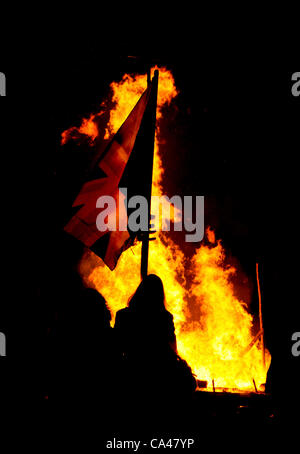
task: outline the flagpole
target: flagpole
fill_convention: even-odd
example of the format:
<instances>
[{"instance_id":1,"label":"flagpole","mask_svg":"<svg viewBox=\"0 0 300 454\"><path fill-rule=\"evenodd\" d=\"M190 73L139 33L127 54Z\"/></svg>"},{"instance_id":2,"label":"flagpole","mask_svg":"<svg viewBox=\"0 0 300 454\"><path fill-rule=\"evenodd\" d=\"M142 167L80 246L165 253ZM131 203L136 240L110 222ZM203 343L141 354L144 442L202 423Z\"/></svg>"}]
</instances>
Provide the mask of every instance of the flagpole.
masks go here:
<instances>
[{"instance_id":1,"label":"flagpole","mask_svg":"<svg viewBox=\"0 0 300 454\"><path fill-rule=\"evenodd\" d=\"M262 361L264 369L265 371L265 354L264 335L263 324L262 315L261 296L260 284L259 280L259 276L258 263L256 263L256 271L257 285L259 301L259 316L260 328L261 336L262 356Z\"/></svg>"},{"instance_id":2,"label":"flagpole","mask_svg":"<svg viewBox=\"0 0 300 454\"><path fill-rule=\"evenodd\" d=\"M158 82L159 71L155 69L153 78L151 82L150 68L147 73L147 78L148 88L152 83L151 90L151 102L153 103L150 110L151 114L151 118L149 119L151 123L151 145L150 143L152 156L151 157L151 165L149 169L149 182L147 198L148 202L148 232L143 232L142 239L141 266L141 278L143 279L147 276L148 272L148 266L149 244L149 233L151 218L151 199L152 181L153 167L154 147L155 137L156 115L157 100Z\"/></svg>"}]
</instances>

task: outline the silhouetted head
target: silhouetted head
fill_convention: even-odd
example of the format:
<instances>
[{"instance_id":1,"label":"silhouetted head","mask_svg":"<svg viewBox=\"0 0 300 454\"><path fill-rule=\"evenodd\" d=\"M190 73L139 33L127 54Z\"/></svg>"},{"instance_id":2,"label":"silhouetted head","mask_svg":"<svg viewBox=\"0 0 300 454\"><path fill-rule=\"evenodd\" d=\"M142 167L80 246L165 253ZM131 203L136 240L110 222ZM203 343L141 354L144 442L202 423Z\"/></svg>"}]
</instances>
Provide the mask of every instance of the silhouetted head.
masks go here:
<instances>
[{"instance_id":1,"label":"silhouetted head","mask_svg":"<svg viewBox=\"0 0 300 454\"><path fill-rule=\"evenodd\" d=\"M83 303L84 307L82 307L83 314L82 312L83 319L86 315L92 323L98 324L104 326L110 326L111 315L104 298L98 291L92 288L86 288L83 292Z\"/></svg>"},{"instance_id":2,"label":"silhouetted head","mask_svg":"<svg viewBox=\"0 0 300 454\"><path fill-rule=\"evenodd\" d=\"M163 284L161 279L157 275L151 274L142 280L137 289L131 298L128 305L132 309L136 310L155 311L165 311L165 297Z\"/></svg>"}]
</instances>

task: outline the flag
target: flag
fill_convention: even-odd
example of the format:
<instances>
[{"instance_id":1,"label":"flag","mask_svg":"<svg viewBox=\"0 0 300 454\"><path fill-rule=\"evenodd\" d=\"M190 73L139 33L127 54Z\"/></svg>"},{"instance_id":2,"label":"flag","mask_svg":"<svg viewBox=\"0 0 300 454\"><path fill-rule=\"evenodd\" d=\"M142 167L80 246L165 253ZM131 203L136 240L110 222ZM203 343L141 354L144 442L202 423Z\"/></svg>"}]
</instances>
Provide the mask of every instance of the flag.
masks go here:
<instances>
[{"instance_id":1,"label":"flag","mask_svg":"<svg viewBox=\"0 0 300 454\"><path fill-rule=\"evenodd\" d=\"M125 121L115 135L100 158L95 164L87 179L81 189L72 206L74 211L72 217L64 228L64 230L79 240L87 247L97 254L112 271L115 267L119 257L123 251L132 245L136 236L125 227L124 231L118 230L99 231L95 221L102 210L96 207L98 198L102 196L112 196L115 202L114 210L117 221L127 225L127 217L125 209L126 200L119 192L119 187L126 187L129 192L128 197L134 194L143 195L149 200L151 193L153 152L156 110L156 104L158 77L158 72L154 77ZM122 219L118 219L120 212Z\"/></svg>"}]
</instances>

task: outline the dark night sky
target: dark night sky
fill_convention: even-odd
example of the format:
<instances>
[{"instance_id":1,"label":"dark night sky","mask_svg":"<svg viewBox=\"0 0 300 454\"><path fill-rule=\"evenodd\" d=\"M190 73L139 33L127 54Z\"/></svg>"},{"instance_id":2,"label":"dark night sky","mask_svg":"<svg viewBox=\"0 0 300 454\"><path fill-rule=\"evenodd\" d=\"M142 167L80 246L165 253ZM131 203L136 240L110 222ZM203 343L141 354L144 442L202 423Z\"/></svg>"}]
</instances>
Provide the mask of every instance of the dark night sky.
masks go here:
<instances>
[{"instance_id":1,"label":"dark night sky","mask_svg":"<svg viewBox=\"0 0 300 454\"><path fill-rule=\"evenodd\" d=\"M166 142L163 152L169 194L202 194L206 195L206 221L216 227L219 235L241 260L251 255L251 262L262 255L274 240L280 238L290 221L289 213L293 205L290 195L295 193L296 175L295 145L300 104L290 94L290 69L277 59L269 61L263 55L235 53L223 56L221 48L214 58L200 50L198 55L195 49L191 55L182 51L175 55L171 53L157 53L142 55L145 60L155 60L171 69L180 92L174 106L165 113L166 118L162 132ZM38 121L33 168L39 160L44 168L43 180L47 196L52 183L56 185L53 170L58 172L61 164L67 155L63 178L74 178L72 158L82 168L80 153L75 156L71 145L63 157L59 145L60 132L66 128L80 123L81 118L98 109L101 102L107 95L109 83L113 80L119 80L124 72L144 72L147 66L141 59L135 60L126 58L129 52L102 53L96 46L79 45L72 48L63 48L60 53L53 52L47 62L34 77L34 86L42 95L38 102L32 125ZM285 199L282 215L276 212Z\"/></svg>"}]
</instances>

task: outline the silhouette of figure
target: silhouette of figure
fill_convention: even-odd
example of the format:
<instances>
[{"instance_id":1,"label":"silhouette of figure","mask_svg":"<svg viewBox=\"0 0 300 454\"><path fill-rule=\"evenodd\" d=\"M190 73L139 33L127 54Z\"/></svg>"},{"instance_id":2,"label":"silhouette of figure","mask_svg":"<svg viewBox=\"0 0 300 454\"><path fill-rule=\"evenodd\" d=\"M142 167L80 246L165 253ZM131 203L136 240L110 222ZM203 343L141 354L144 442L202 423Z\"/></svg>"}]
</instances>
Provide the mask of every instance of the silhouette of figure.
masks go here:
<instances>
[{"instance_id":1,"label":"silhouette of figure","mask_svg":"<svg viewBox=\"0 0 300 454\"><path fill-rule=\"evenodd\" d=\"M69 295L70 300L65 313L58 315L58 325L52 339L51 353L53 370L51 374L50 393L49 399L68 406L97 405L101 400L101 408L103 409L114 392L116 373L116 354L113 330L110 325L111 315L106 305L105 298L95 290L87 288L76 288Z\"/></svg>"},{"instance_id":2,"label":"silhouette of figure","mask_svg":"<svg viewBox=\"0 0 300 454\"><path fill-rule=\"evenodd\" d=\"M140 283L136 291L128 303L128 307L117 312L116 317L115 326L122 348L122 352L125 357L134 357L139 356L143 352L152 355L161 355L171 348L177 353L175 330L173 320L173 316L165 309L165 298L163 284L160 278L154 274L150 274Z\"/></svg>"},{"instance_id":3,"label":"silhouette of figure","mask_svg":"<svg viewBox=\"0 0 300 454\"><path fill-rule=\"evenodd\" d=\"M165 308L165 298L163 284L160 278L153 274L149 274L140 284L128 303L128 307L117 312L116 316L115 327L120 350L123 358L122 383L126 390L126 395L129 400L128 404L135 402L134 407L154 406L162 402L168 402L167 406L169 409L169 402L173 400L179 400L180 396L189 395L195 391L196 381L187 363L177 355L176 340L173 317Z\"/></svg>"}]
</instances>

